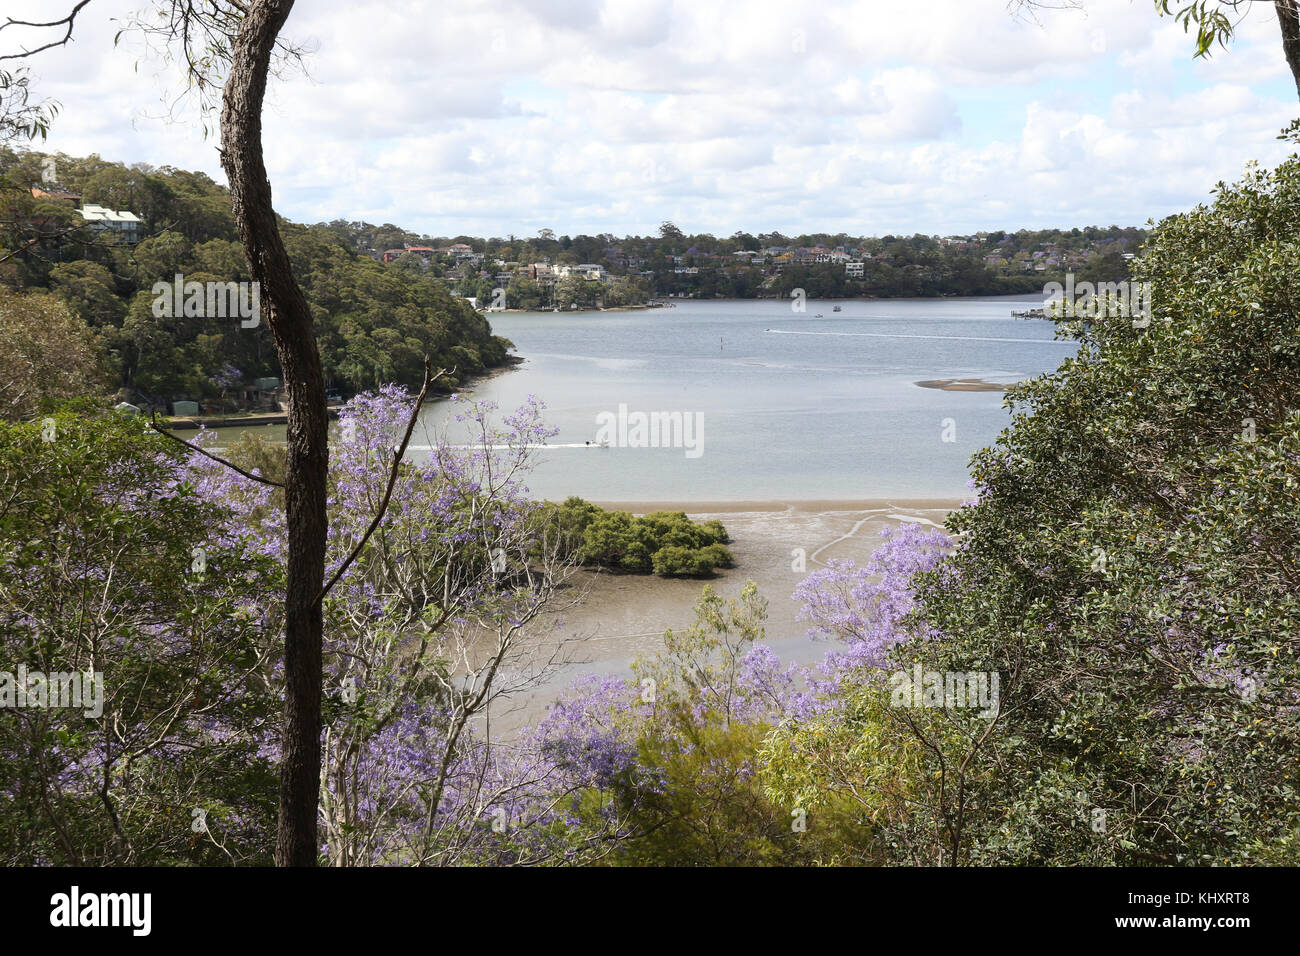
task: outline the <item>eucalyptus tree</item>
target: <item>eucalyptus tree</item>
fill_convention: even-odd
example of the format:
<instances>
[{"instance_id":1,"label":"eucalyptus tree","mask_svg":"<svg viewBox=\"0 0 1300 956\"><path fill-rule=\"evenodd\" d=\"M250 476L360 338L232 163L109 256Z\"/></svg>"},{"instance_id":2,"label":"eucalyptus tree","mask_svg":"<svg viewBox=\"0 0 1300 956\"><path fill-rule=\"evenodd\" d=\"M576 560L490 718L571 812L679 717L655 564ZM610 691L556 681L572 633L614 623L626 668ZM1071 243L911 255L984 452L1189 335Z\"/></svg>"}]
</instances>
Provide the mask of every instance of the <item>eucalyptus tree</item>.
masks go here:
<instances>
[{"instance_id":1,"label":"eucalyptus tree","mask_svg":"<svg viewBox=\"0 0 1300 956\"><path fill-rule=\"evenodd\" d=\"M274 340L288 396L287 462L285 483L287 553L284 604L285 707L281 759L280 811L275 860L282 865L314 865L318 858L317 821L321 755L322 603L327 590L324 578L328 522L326 508L329 454L325 387L311 310L293 271L279 228L263 154L262 111L269 76L276 70L301 59L303 51L280 38L294 0L159 0L128 24L161 44L180 66L205 115L219 106L220 160L228 178L232 211L253 281L260 283L265 316ZM23 58L70 41L77 18L92 0L79 0L62 19L40 22L7 21L0 30L13 26L54 30L48 42L6 56Z\"/></svg>"},{"instance_id":2,"label":"eucalyptus tree","mask_svg":"<svg viewBox=\"0 0 1300 956\"><path fill-rule=\"evenodd\" d=\"M104 389L104 355L90 330L72 314L58 298L45 293L19 294L0 289L0 420L31 419L47 402L71 395L91 394Z\"/></svg>"},{"instance_id":3,"label":"eucalyptus tree","mask_svg":"<svg viewBox=\"0 0 1300 956\"><path fill-rule=\"evenodd\" d=\"M293 7L293 0L172 0L158 5L159 21L138 18L134 25L169 44L203 106L212 106L215 93L220 90L220 158L229 183L232 210L252 280L260 284L267 323L272 333L288 397L287 452L285 491L287 545L284 608L285 712L280 754L281 787L276 859L280 865L314 865L318 858L317 821L321 758L322 607L328 522L326 507L329 456L325 388L311 310L293 271L279 228L263 154L262 110L273 59L282 64L300 58L303 52L279 38Z\"/></svg>"}]
</instances>

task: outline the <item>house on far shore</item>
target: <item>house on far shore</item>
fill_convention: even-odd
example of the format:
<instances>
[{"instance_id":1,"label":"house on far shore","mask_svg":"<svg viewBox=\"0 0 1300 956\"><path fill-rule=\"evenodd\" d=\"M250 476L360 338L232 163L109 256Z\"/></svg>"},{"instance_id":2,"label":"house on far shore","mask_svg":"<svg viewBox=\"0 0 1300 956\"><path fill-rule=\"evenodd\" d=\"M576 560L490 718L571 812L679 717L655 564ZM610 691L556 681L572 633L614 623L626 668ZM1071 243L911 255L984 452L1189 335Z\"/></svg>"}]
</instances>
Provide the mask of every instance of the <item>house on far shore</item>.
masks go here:
<instances>
[{"instance_id":1,"label":"house on far shore","mask_svg":"<svg viewBox=\"0 0 1300 956\"><path fill-rule=\"evenodd\" d=\"M127 211L115 211L98 205L86 204L77 211L90 229L100 232L109 233L132 245L141 240L142 220L134 213Z\"/></svg>"},{"instance_id":2,"label":"house on far shore","mask_svg":"<svg viewBox=\"0 0 1300 956\"><path fill-rule=\"evenodd\" d=\"M608 275L604 267L598 264L585 263L574 265L557 265L553 271L556 276L562 278L575 277L595 281L605 281ZM683 257L674 257L675 261Z\"/></svg>"},{"instance_id":3,"label":"house on far shore","mask_svg":"<svg viewBox=\"0 0 1300 956\"><path fill-rule=\"evenodd\" d=\"M472 247L465 243L454 243L444 248L437 250L457 262L468 260L476 260L481 261L482 255L474 253Z\"/></svg>"},{"instance_id":4,"label":"house on far shore","mask_svg":"<svg viewBox=\"0 0 1300 956\"><path fill-rule=\"evenodd\" d=\"M384 251L382 255L382 261L386 264L391 263L405 253L410 253L419 257L425 265L429 264L435 252L435 248L424 246L406 246L402 249L392 249Z\"/></svg>"},{"instance_id":5,"label":"house on far shore","mask_svg":"<svg viewBox=\"0 0 1300 956\"><path fill-rule=\"evenodd\" d=\"M31 187L32 197L39 200L68 203L74 206L80 203L82 198L81 194L55 189L45 190L38 187Z\"/></svg>"}]
</instances>

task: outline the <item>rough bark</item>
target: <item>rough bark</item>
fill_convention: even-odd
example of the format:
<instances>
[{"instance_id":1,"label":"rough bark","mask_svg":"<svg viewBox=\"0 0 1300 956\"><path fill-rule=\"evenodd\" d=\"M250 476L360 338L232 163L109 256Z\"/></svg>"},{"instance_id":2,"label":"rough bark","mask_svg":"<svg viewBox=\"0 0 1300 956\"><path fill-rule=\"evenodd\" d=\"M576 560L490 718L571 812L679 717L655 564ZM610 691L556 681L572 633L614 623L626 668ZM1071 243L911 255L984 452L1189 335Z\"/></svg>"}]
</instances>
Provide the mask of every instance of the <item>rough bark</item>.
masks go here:
<instances>
[{"instance_id":1,"label":"rough bark","mask_svg":"<svg viewBox=\"0 0 1300 956\"><path fill-rule=\"evenodd\" d=\"M1285 57L1296 84L1298 97L1300 94L1300 7L1295 0L1275 0L1275 8L1281 29Z\"/></svg>"},{"instance_id":2,"label":"rough bark","mask_svg":"<svg viewBox=\"0 0 1300 956\"><path fill-rule=\"evenodd\" d=\"M322 668L322 611L320 594L323 582L326 543L327 417L323 377L310 308L291 271L291 265L278 228L262 151L262 109L269 67L276 40L292 8L294 0L251 0L232 46L232 64L224 88L221 118L222 162L231 190L233 211L253 279L261 284L261 299L278 354L288 395L286 504L288 542L284 651L285 702L276 861L279 866L314 866L317 860L317 805L320 781Z\"/></svg>"}]
</instances>

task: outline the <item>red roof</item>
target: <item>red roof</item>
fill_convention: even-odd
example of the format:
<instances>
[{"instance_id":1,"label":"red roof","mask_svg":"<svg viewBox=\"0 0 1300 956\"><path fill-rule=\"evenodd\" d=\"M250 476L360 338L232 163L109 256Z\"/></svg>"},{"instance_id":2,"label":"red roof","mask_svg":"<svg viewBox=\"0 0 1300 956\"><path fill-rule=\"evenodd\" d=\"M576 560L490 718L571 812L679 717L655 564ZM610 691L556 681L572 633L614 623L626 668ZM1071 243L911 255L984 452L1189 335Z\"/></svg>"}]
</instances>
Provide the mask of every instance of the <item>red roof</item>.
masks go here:
<instances>
[{"instance_id":1,"label":"red roof","mask_svg":"<svg viewBox=\"0 0 1300 956\"><path fill-rule=\"evenodd\" d=\"M79 194L57 190L49 191L43 190L37 187L32 187L31 192L34 198L43 198L68 201L78 201L83 197Z\"/></svg>"}]
</instances>

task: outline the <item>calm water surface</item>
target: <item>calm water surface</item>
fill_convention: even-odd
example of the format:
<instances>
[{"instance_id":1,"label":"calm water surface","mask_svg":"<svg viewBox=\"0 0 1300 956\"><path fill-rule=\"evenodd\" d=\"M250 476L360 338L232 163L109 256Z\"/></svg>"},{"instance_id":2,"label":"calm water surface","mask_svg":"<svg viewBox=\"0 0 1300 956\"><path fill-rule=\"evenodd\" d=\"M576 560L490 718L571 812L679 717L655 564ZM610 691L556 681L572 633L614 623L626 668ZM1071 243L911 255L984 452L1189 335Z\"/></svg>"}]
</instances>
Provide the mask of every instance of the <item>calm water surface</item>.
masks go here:
<instances>
[{"instance_id":1,"label":"calm water surface","mask_svg":"<svg viewBox=\"0 0 1300 956\"><path fill-rule=\"evenodd\" d=\"M523 403L531 393L547 404L546 421L560 430L553 444L579 444L596 438L599 414L628 411L700 413L703 454L689 458L683 448L552 448L541 453L529 487L538 497L561 498L573 494L599 501L799 500L892 497L959 497L967 493L968 461L973 451L992 442L1009 421L1000 392L955 392L917 386L921 379L975 378L1010 383L1054 369L1077 345L1053 340L1050 323L1011 318L1034 297L810 302L802 315L781 301L679 302L674 308L584 314L520 313L492 315L493 328L513 341L526 363L477 386L473 398L498 402L502 413ZM440 403L425 410L423 424L458 435L451 404ZM944 441L945 419L951 419L956 441Z\"/></svg>"}]
</instances>

